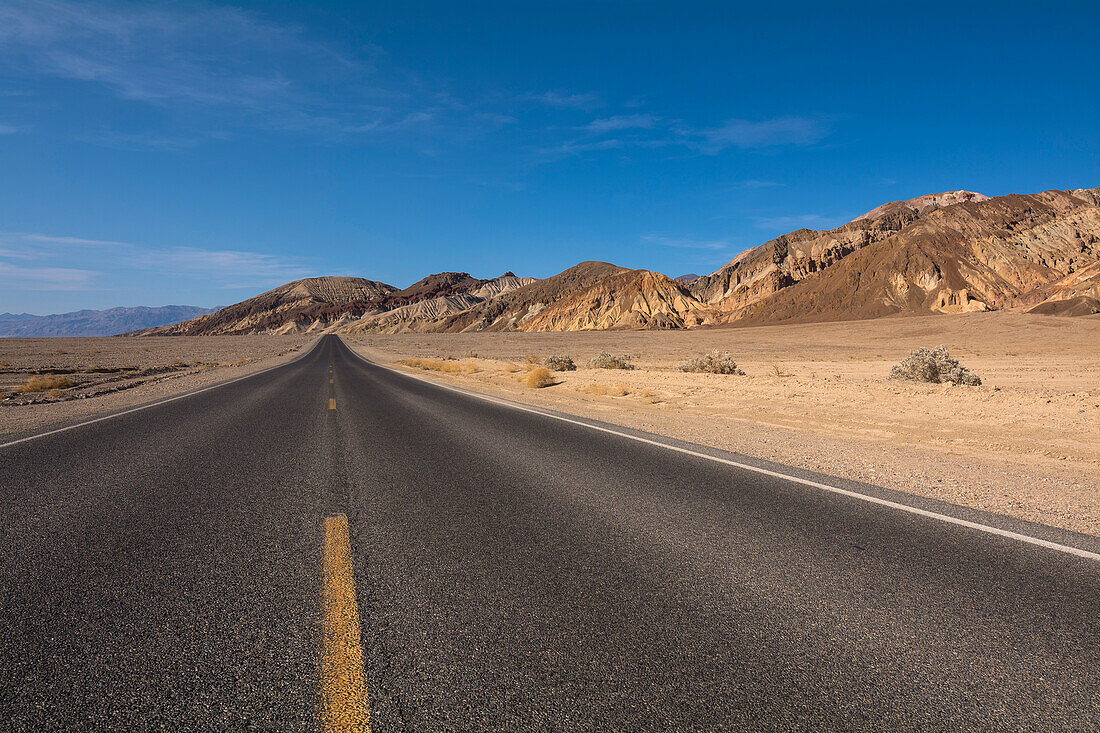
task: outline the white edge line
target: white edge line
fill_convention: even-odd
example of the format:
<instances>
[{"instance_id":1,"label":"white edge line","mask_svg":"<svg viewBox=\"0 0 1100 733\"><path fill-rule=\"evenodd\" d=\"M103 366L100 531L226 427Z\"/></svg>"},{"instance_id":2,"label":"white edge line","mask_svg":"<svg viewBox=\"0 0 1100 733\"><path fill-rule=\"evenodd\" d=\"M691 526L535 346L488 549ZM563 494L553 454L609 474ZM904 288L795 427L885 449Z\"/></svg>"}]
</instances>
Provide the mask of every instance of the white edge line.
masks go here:
<instances>
[{"instance_id":1,"label":"white edge line","mask_svg":"<svg viewBox=\"0 0 1100 733\"><path fill-rule=\"evenodd\" d=\"M286 362L228 380L218 382L209 386L190 391L154 402L115 412L79 423L58 428L4 443L0 443L0 449L71 430L176 401L222 387L290 365L304 358L310 354L320 341L319 338L310 349L297 357Z\"/></svg>"},{"instance_id":2,"label":"white edge line","mask_svg":"<svg viewBox=\"0 0 1100 733\"><path fill-rule=\"evenodd\" d=\"M558 415L439 382L368 360L349 346L351 352L367 363L448 390L503 406L572 424L734 467L744 470L785 480L878 505L953 524L1100 562L1100 554L1074 547L927 510L779 472L687 449Z\"/></svg>"}]
</instances>

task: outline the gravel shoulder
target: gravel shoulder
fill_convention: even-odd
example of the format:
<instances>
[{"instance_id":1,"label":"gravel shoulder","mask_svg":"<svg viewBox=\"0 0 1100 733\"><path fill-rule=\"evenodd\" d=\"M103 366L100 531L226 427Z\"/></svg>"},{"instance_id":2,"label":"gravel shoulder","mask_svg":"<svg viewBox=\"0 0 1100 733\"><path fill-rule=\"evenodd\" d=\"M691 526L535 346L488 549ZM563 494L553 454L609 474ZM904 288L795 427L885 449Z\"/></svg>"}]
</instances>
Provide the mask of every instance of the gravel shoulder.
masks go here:
<instances>
[{"instance_id":1,"label":"gravel shoulder","mask_svg":"<svg viewBox=\"0 0 1100 733\"><path fill-rule=\"evenodd\" d=\"M1047 318L1008 312L841 323L667 332L638 332L359 335L344 338L357 352L376 362L477 391L807 469L1100 537L1100 351L1100 318ZM888 381L889 370L913 348L942 344L984 379L980 388ZM681 373L678 362L714 349L730 350L745 376ZM540 360L551 354L568 354L580 369L554 373L556 385L538 390L526 387L527 359ZM587 369L585 363L600 351L631 354L637 368L630 370ZM409 367L398 362L415 358L441 361L456 373Z\"/></svg>"},{"instance_id":2,"label":"gravel shoulder","mask_svg":"<svg viewBox=\"0 0 1100 733\"><path fill-rule=\"evenodd\" d=\"M88 419L206 387L287 362L308 348L316 336L277 336L139 337L0 339L0 436L20 434ZM32 392L19 391L30 379L51 378L64 387Z\"/></svg>"}]
</instances>

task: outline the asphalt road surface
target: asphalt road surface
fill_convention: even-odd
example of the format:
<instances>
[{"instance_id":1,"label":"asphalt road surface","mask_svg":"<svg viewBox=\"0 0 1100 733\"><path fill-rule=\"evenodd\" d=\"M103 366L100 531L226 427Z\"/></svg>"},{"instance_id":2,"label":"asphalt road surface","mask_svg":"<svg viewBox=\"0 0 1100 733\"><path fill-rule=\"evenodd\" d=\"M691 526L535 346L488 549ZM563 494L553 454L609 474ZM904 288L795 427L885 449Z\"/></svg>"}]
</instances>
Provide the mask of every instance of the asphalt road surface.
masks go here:
<instances>
[{"instance_id":1,"label":"asphalt road surface","mask_svg":"<svg viewBox=\"0 0 1100 733\"><path fill-rule=\"evenodd\" d=\"M12 730L306 730L318 727L323 694L323 551L343 556L324 583L354 585L362 647L362 674L373 730L1093 730L1100 729L1100 561L1077 555L470 397L367 363L332 336L295 362L200 394L0 449L0 727ZM1096 552L1094 539L939 505L939 511ZM347 517L345 541L326 537L341 514Z\"/></svg>"}]
</instances>

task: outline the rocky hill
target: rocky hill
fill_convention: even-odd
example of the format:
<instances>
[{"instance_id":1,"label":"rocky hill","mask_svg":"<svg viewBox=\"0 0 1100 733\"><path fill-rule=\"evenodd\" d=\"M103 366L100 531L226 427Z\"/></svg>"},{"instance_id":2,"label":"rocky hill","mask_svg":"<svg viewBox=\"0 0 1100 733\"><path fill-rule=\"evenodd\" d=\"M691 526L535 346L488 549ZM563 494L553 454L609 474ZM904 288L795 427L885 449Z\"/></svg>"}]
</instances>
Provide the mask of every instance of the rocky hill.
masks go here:
<instances>
[{"instance_id":1,"label":"rocky hill","mask_svg":"<svg viewBox=\"0 0 1100 733\"><path fill-rule=\"evenodd\" d=\"M884 204L842 226L826 231L800 229L745 251L710 275L671 278L648 270L632 270L604 262L584 262L546 279L519 278L510 272L488 281L465 273L438 273L403 289L359 278L315 278L293 282L236 305L156 333L363 332L560 331L653 328L683 328L703 325L863 319L893 315L967 312L1009 308L1070 315L1100 313L1100 188L993 197L967 191L950 191Z\"/></svg>"},{"instance_id":2,"label":"rocky hill","mask_svg":"<svg viewBox=\"0 0 1100 733\"><path fill-rule=\"evenodd\" d=\"M393 286L357 277L314 277L291 282L241 302L189 321L165 328L151 329L144 334L183 335L201 335L267 333L278 333L322 331L355 319L377 307L376 303L397 290Z\"/></svg>"},{"instance_id":3,"label":"rocky hill","mask_svg":"<svg viewBox=\"0 0 1100 733\"><path fill-rule=\"evenodd\" d=\"M1025 308L1046 302L1048 312L1062 311L1059 301L1097 294L1094 266L1100 261L1100 209L1095 202L1095 190L1083 191L1051 191L1029 195L1013 195L956 204L919 215L885 237L881 229L869 233L868 240L843 257L806 277L800 274L817 263L810 257L779 258L772 280L785 277L788 283L760 297L734 302L729 296L722 302L725 322L764 323L861 319L899 314L965 312L1011 308ZM895 213L873 220L858 220L827 234L828 238L853 234L853 228L893 218ZM1077 278L1092 271L1092 282L1077 283Z\"/></svg>"}]
</instances>

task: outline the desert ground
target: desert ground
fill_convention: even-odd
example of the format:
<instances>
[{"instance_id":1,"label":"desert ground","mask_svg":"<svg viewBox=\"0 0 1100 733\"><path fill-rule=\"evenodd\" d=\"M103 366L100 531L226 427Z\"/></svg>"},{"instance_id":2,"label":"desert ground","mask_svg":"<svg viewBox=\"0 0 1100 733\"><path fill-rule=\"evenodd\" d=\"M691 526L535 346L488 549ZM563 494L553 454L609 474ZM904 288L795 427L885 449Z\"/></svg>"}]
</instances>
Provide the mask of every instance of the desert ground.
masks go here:
<instances>
[{"instance_id":1,"label":"desert ground","mask_svg":"<svg viewBox=\"0 0 1100 733\"><path fill-rule=\"evenodd\" d=\"M352 347L371 360L432 379L499 396L816 471L1100 536L1100 317L1066 318L1000 312L839 323L668 331L365 335L343 336ZM226 380L293 359L316 338L311 334L284 336L233 336L55 339L0 339L0 435L15 435L138 405ZM887 380L890 369L916 347L942 345L983 379L980 387L922 384ZM730 351L745 375L681 373L678 362L713 350ZM527 387L528 368L554 354L570 355L579 369L553 373L553 386L539 389ZM634 370L592 369L586 362L602 351L632 356ZM17 391L35 377L64 377L74 386L25 393ZM414 358L441 361L450 372L412 367L399 362Z\"/></svg>"},{"instance_id":2,"label":"desert ground","mask_svg":"<svg viewBox=\"0 0 1100 733\"><path fill-rule=\"evenodd\" d=\"M359 335L344 338L366 358L423 376L491 394L773 461L1100 536L1100 317L1067 318L996 312L838 323L669 331L538 333ZM941 345L983 379L978 388L888 380L890 369L916 347ZM713 350L730 351L746 375L683 373L676 368L681 361ZM573 357L578 371L554 373L556 385L539 389L526 387L528 365L556 353ZM636 370L586 369L587 361L601 351L632 356ZM443 360L451 374L399 364L409 358Z\"/></svg>"},{"instance_id":3,"label":"desert ground","mask_svg":"<svg viewBox=\"0 0 1100 733\"><path fill-rule=\"evenodd\" d=\"M298 335L294 336L129 337L65 338L0 338L0 437L66 423L168 397L263 369L293 358L315 337ZM32 380L39 382L37 391L20 392Z\"/></svg>"}]
</instances>

